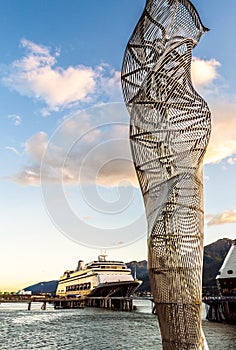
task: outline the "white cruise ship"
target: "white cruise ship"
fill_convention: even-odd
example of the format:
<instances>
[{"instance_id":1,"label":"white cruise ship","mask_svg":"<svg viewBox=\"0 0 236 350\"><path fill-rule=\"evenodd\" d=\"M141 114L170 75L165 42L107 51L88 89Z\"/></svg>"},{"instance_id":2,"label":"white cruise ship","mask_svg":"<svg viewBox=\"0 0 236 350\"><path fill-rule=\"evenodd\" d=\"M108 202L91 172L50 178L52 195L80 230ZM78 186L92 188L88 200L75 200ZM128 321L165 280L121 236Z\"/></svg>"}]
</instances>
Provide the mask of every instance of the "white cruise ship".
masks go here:
<instances>
[{"instance_id":1,"label":"white cruise ship","mask_svg":"<svg viewBox=\"0 0 236 350\"><path fill-rule=\"evenodd\" d=\"M124 262L118 261L110 261L106 260L106 255L99 255L98 260L86 264L81 260L79 261L77 269L74 271L67 270L60 278L57 289L56 295L62 297L84 297L88 296L101 297L129 297L137 288L142 282L136 279L132 276L131 271Z\"/></svg>"}]
</instances>

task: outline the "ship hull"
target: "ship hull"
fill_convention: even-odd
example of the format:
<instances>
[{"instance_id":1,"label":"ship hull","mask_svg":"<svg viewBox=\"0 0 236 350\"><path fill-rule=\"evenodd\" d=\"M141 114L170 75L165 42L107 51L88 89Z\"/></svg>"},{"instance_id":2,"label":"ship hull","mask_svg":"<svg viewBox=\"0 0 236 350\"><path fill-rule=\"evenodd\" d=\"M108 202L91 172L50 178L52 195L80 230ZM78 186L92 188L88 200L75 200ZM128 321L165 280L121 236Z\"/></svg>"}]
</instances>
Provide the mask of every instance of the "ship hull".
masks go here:
<instances>
[{"instance_id":1,"label":"ship hull","mask_svg":"<svg viewBox=\"0 0 236 350\"><path fill-rule=\"evenodd\" d=\"M120 282L106 283L102 283L89 294L88 297L130 297L140 284L140 281L139 281L133 280L135 281Z\"/></svg>"}]
</instances>

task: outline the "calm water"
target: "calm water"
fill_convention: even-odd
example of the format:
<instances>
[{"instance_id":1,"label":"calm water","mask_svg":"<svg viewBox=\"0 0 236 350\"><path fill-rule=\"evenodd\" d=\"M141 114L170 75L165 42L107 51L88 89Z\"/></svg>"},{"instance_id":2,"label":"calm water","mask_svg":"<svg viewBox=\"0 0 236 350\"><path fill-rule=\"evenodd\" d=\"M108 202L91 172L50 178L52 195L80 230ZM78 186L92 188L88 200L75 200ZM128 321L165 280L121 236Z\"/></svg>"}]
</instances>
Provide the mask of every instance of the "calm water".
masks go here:
<instances>
[{"instance_id":1,"label":"calm water","mask_svg":"<svg viewBox=\"0 0 236 350\"><path fill-rule=\"evenodd\" d=\"M27 311L27 304L0 304L0 349L16 349L23 350L27 349L31 350L36 349L58 350L56 349L66 350L161 350L161 340L156 323L156 317L151 314L150 302L140 301L136 301L137 311L132 313L120 312L89 308L73 310L55 310L50 306L45 312L40 309L41 304L34 303L31 311ZM207 321L203 321L204 330L209 344L210 350L225 350L232 349L236 350L236 326L211 323Z\"/></svg>"}]
</instances>

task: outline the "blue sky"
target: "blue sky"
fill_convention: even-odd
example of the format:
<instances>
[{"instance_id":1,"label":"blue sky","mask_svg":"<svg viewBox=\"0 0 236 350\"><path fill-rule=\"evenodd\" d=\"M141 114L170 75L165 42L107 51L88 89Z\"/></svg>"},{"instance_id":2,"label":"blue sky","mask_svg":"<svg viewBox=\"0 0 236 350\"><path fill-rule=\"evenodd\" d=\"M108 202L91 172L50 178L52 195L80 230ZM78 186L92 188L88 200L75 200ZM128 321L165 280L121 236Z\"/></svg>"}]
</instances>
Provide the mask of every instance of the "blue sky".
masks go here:
<instances>
[{"instance_id":1,"label":"blue sky","mask_svg":"<svg viewBox=\"0 0 236 350\"><path fill-rule=\"evenodd\" d=\"M109 257L126 261L146 259L145 219L143 213L143 204L135 176L127 143L128 135L128 116L123 105L120 87L120 72L125 46L143 10L145 0L58 1L52 0L31 1L1 0L0 5L0 94L1 98L0 109L1 125L0 134L1 180L0 184L1 198L0 290L17 289L41 280L56 279L66 269L75 267L78 259L91 260L97 257L102 247L106 247ZM228 0L227 4L213 0L204 1L194 0L203 22L210 30L201 40L193 53L192 77L195 87L210 105L212 112L213 131L204 166L205 199L205 244L224 237L235 238L236 208L235 200L236 196L235 176L236 164L236 76L235 64L236 58L235 0Z\"/></svg>"}]
</instances>

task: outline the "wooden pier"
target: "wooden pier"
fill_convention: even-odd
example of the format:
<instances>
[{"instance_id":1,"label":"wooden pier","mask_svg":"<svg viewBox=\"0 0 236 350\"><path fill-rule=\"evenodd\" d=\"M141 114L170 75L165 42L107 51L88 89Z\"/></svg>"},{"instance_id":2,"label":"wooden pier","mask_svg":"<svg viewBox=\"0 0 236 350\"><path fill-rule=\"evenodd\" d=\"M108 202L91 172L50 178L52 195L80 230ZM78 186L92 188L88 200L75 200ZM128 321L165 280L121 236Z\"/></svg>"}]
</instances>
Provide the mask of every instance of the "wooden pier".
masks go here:
<instances>
[{"instance_id":1,"label":"wooden pier","mask_svg":"<svg viewBox=\"0 0 236 350\"><path fill-rule=\"evenodd\" d=\"M9 295L5 296L0 296L0 303L24 303L28 304L27 309L31 311L32 303L42 303L41 309L46 311L47 304L53 305L55 309L76 309L80 308L89 307L103 308L111 310L128 311L132 311L136 308L133 305L133 298L129 297L79 297L55 297L45 296L23 295Z\"/></svg>"},{"instance_id":2,"label":"wooden pier","mask_svg":"<svg viewBox=\"0 0 236 350\"><path fill-rule=\"evenodd\" d=\"M220 296L216 297L207 297L203 298L203 302L207 305L207 314L206 318L210 321L222 323L229 323L236 324L236 296Z\"/></svg>"},{"instance_id":3,"label":"wooden pier","mask_svg":"<svg viewBox=\"0 0 236 350\"><path fill-rule=\"evenodd\" d=\"M21 295L7 295L5 296L1 296L0 299L0 304L3 303L24 303L28 304L28 310L32 310L31 309L32 304L36 302L38 303L42 303L41 309L46 311L47 304L49 304L53 305L55 309L81 308L85 307L84 306L84 299L80 298L81 299L75 298L63 298L47 296Z\"/></svg>"}]
</instances>

